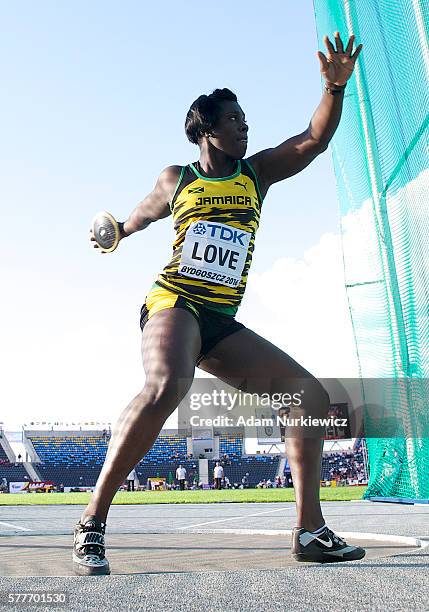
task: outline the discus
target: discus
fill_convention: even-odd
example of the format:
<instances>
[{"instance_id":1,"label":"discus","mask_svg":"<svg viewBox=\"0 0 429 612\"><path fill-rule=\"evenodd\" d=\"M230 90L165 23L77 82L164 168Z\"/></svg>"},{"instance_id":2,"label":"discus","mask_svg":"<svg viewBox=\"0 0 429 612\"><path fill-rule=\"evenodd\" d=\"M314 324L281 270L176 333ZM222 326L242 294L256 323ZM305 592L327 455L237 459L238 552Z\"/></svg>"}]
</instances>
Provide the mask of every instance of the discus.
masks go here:
<instances>
[{"instance_id":1,"label":"discus","mask_svg":"<svg viewBox=\"0 0 429 612\"><path fill-rule=\"evenodd\" d=\"M108 211L102 211L95 216L92 225L92 233L96 243L102 252L107 253L114 251L118 246L120 239L120 231L118 222L115 219Z\"/></svg>"}]
</instances>

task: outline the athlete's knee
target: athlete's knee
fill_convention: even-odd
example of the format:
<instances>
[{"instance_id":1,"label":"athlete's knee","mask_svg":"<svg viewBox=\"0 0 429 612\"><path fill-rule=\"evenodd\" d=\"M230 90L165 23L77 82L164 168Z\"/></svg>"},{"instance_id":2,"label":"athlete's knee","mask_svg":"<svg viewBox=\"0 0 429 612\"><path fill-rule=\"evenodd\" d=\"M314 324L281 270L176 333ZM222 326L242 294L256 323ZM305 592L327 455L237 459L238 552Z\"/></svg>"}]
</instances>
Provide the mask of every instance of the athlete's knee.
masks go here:
<instances>
[{"instance_id":1,"label":"athlete's knee","mask_svg":"<svg viewBox=\"0 0 429 612\"><path fill-rule=\"evenodd\" d=\"M328 393L324 387L318 379L314 377L311 377L311 384L312 394L316 397L318 402L327 409L329 408L330 398Z\"/></svg>"},{"instance_id":2,"label":"athlete's knee","mask_svg":"<svg viewBox=\"0 0 429 612\"><path fill-rule=\"evenodd\" d=\"M189 389L192 382L192 378L178 378L175 376L160 376L153 379L147 379L145 385L140 394L143 400L147 410L160 411L170 413L174 411L177 406L186 394Z\"/></svg>"},{"instance_id":3,"label":"athlete's knee","mask_svg":"<svg viewBox=\"0 0 429 612\"><path fill-rule=\"evenodd\" d=\"M308 403L309 407L311 407L312 411L316 410L319 415L325 414L328 412L330 404L330 398L328 393L318 379L311 375L300 380L301 392L303 391L302 396L304 403Z\"/></svg>"}]
</instances>

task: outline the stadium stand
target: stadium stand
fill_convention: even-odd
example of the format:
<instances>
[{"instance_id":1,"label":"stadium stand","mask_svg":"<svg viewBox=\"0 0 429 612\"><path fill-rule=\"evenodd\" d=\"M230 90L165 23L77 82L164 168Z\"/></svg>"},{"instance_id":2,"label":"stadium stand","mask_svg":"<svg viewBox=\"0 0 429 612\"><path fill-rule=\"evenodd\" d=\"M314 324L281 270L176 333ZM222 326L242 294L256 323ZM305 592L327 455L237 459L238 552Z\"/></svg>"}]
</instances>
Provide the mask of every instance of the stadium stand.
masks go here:
<instances>
[{"instance_id":1,"label":"stadium stand","mask_svg":"<svg viewBox=\"0 0 429 612\"><path fill-rule=\"evenodd\" d=\"M139 463L136 468L137 474L140 484L146 485L148 478L155 477L167 478L168 483L175 479L176 469L180 463L187 471L187 481L192 481L196 478L198 481L198 459L195 459L187 454L187 442L186 437L172 433L166 434L161 432L152 448Z\"/></svg>"},{"instance_id":2,"label":"stadium stand","mask_svg":"<svg viewBox=\"0 0 429 612\"><path fill-rule=\"evenodd\" d=\"M0 439L0 480L4 478L9 482L22 482L29 479L28 473L22 463L14 463L10 461L1 443L1 437Z\"/></svg>"},{"instance_id":3,"label":"stadium stand","mask_svg":"<svg viewBox=\"0 0 429 612\"><path fill-rule=\"evenodd\" d=\"M66 487L94 487L104 462L110 437L110 432L97 430L83 431L26 430L23 435L28 444L28 451L33 460L32 465L42 480L52 481L57 485L62 484ZM208 461L209 485L213 484L213 470L216 460L220 461L231 486L240 485L246 476L246 486L255 487L260 483L269 480L273 482L278 475L281 458L281 454L266 454L244 455L244 434L219 432L216 455ZM186 469L188 483L199 485L199 458L189 454L190 442L185 435L180 435L177 431L163 430L152 448L136 467L138 479L141 485L146 485L148 478L165 478L168 483L175 481L176 469L180 463ZM366 476L361 444L356 444L357 448L352 451L330 452L323 454L321 480L336 480L342 483L351 480L362 482ZM28 479L28 475L23 465L10 464L7 455L1 445L0 434L0 477L20 481ZM283 476L290 477L290 469L286 460Z\"/></svg>"},{"instance_id":4,"label":"stadium stand","mask_svg":"<svg viewBox=\"0 0 429 612\"><path fill-rule=\"evenodd\" d=\"M224 454L230 457L243 455L243 437L240 435L226 434L224 433L219 436L219 453L221 458Z\"/></svg>"},{"instance_id":5,"label":"stadium stand","mask_svg":"<svg viewBox=\"0 0 429 612\"><path fill-rule=\"evenodd\" d=\"M6 464L0 464L0 481L2 478L6 478L7 482L23 482L30 479L27 472L22 464L4 463Z\"/></svg>"},{"instance_id":6,"label":"stadium stand","mask_svg":"<svg viewBox=\"0 0 429 612\"><path fill-rule=\"evenodd\" d=\"M27 430L24 435L33 448L40 463L34 465L42 480L50 480L57 484L62 484L67 487L91 487L95 485L106 455L109 437L105 432L95 431L35 431ZM137 474L140 484L146 485L148 478L164 477L169 482L174 481L177 467L180 463L187 471L187 481L198 483L198 458L188 454L187 437L167 430L160 434L152 448L136 467ZM244 443L242 434L228 434L222 433L219 437L219 454L225 468L225 472L231 483L241 483L243 476L247 475L249 486L255 486L262 480L274 479L277 473L279 462L279 455L267 455L243 456ZM214 461L209 461L209 475L211 483Z\"/></svg>"},{"instance_id":7,"label":"stadium stand","mask_svg":"<svg viewBox=\"0 0 429 612\"><path fill-rule=\"evenodd\" d=\"M260 482L264 480L269 480L274 481L277 474L280 459L279 455L264 455L244 456L236 457L230 456L226 459L221 457L220 462L224 469L224 473L228 478L232 486L235 484L241 484L243 477L247 476L249 487L254 487ZM209 462L209 471L210 483L213 483L213 471L216 461L211 459Z\"/></svg>"},{"instance_id":8,"label":"stadium stand","mask_svg":"<svg viewBox=\"0 0 429 612\"><path fill-rule=\"evenodd\" d=\"M169 482L175 481L176 470L179 464L186 469L186 480L190 483L194 482L195 479L198 485L198 461L176 460L174 461L152 463L153 464L140 462L136 468L138 479L141 485L146 485L149 478L157 478L155 477L165 478Z\"/></svg>"},{"instance_id":9,"label":"stadium stand","mask_svg":"<svg viewBox=\"0 0 429 612\"><path fill-rule=\"evenodd\" d=\"M67 487L91 487L95 484L105 459L110 436L104 432L97 431L83 432L34 432L30 430L25 432L26 439L31 443L40 461L35 467L42 480L51 480L57 484L62 484ZM137 470L139 481L145 485L148 477L154 477L159 476L168 478L170 471L174 476L177 465L181 462L190 471L195 470L195 462L191 461L186 462L187 441L185 437L169 433L161 433L153 447L138 465Z\"/></svg>"},{"instance_id":10,"label":"stadium stand","mask_svg":"<svg viewBox=\"0 0 429 612\"><path fill-rule=\"evenodd\" d=\"M62 484L67 487L94 487L104 461L110 436L104 431L59 432L55 431L35 432L30 430L24 433L32 445L40 461L35 467L42 480L51 480L58 485ZM220 460L231 485L241 484L243 477L247 476L248 486L253 487L263 480L274 481L279 467L280 455L260 454L246 456L243 454L244 442L242 434L221 433L219 437L219 458L209 460L209 483L213 483L213 470L216 459ZM198 458L188 454L187 438L175 432L163 431L159 436L152 448L136 467L139 483L145 485L149 477L164 477L169 482L175 480L176 469L180 462L187 471L187 481L198 483ZM365 480L364 461L361 449L349 451L323 453L321 480L336 480L342 482L353 480L361 481ZM28 474L22 465L10 464L6 454L0 444L0 477L20 481L28 479ZM285 474L290 470L286 467Z\"/></svg>"},{"instance_id":11,"label":"stadium stand","mask_svg":"<svg viewBox=\"0 0 429 612\"><path fill-rule=\"evenodd\" d=\"M109 437L101 432L37 432L27 431L25 435L32 444L41 462L35 467L42 480L51 480L57 484L64 484L64 486L94 486L97 479L105 458Z\"/></svg>"},{"instance_id":12,"label":"stadium stand","mask_svg":"<svg viewBox=\"0 0 429 612\"><path fill-rule=\"evenodd\" d=\"M349 451L335 452L323 455L322 460L321 480L327 481L334 480L345 483L350 480L362 482L367 480L364 467L364 458L361 450L356 451Z\"/></svg>"},{"instance_id":13,"label":"stadium stand","mask_svg":"<svg viewBox=\"0 0 429 612\"><path fill-rule=\"evenodd\" d=\"M186 437L180 436L176 434L165 434L161 433L158 437L150 451L145 456L142 460L139 465L145 465L149 464L154 465L159 465L164 464L167 460L176 462L187 458L187 444Z\"/></svg>"}]
</instances>

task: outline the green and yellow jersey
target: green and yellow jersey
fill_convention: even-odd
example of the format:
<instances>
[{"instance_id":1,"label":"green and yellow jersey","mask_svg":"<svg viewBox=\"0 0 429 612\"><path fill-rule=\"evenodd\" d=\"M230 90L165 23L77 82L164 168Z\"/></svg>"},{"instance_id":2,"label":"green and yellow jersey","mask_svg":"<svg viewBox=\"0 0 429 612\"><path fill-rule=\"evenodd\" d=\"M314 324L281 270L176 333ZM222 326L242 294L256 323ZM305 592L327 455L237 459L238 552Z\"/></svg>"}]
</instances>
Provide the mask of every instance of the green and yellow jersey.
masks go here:
<instances>
[{"instance_id":1,"label":"green and yellow jersey","mask_svg":"<svg viewBox=\"0 0 429 612\"><path fill-rule=\"evenodd\" d=\"M254 249L255 236L259 223L262 201L256 175L250 163L238 160L236 172L232 175L220 178L212 178L201 175L193 163L183 167L170 205L176 234L172 257L156 280L156 284L206 307L231 315L235 314L243 296Z\"/></svg>"}]
</instances>

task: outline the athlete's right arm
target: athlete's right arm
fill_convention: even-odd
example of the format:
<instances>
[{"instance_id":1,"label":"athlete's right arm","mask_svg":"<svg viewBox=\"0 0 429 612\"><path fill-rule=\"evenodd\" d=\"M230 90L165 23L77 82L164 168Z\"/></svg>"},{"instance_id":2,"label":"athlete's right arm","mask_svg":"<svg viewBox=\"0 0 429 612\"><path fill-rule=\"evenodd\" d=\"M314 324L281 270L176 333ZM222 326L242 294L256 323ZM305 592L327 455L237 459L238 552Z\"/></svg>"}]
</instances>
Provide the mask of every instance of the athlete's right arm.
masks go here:
<instances>
[{"instance_id":1,"label":"athlete's right arm","mask_svg":"<svg viewBox=\"0 0 429 612\"><path fill-rule=\"evenodd\" d=\"M171 213L169 205L173 196L181 170L181 166L175 166L166 167L161 173L152 192L146 196L143 200L133 211L125 222L120 224L121 232L121 238L128 236L135 232L145 229L149 224L162 218L168 217Z\"/></svg>"}]
</instances>

